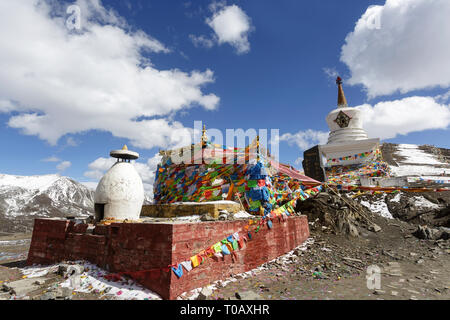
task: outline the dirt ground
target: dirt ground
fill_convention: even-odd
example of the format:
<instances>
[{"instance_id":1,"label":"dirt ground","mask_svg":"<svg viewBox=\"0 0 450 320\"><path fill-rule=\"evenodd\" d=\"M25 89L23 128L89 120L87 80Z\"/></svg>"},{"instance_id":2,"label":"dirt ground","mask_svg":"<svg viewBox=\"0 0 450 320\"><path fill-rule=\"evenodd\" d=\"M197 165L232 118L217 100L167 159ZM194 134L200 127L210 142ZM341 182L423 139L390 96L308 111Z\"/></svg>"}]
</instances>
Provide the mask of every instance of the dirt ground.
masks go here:
<instances>
[{"instance_id":1,"label":"dirt ground","mask_svg":"<svg viewBox=\"0 0 450 320\"><path fill-rule=\"evenodd\" d=\"M370 300L384 299L391 300L417 299L421 300L450 299L450 240L420 240L411 235L418 226L395 219L387 219L377 216L374 221L381 227L381 231L376 232L360 229L360 236L356 238L348 236L334 234L331 230L310 223L312 243L307 246L306 250L297 250L287 263L274 262L266 264L266 268L253 276L239 279L215 290L206 299L210 300L235 299L251 292L253 299L276 300L326 300L333 299ZM0 236L0 283L22 279L20 268L25 266L25 258L29 247L31 234L14 234ZM367 286L368 266L377 266L381 272L379 290ZM55 275L48 279L41 289L33 293L31 298L44 294L47 288L63 280L60 276ZM87 300L107 299L95 294L75 294L69 297L74 300ZM16 241L11 244L1 241Z\"/></svg>"},{"instance_id":2,"label":"dirt ground","mask_svg":"<svg viewBox=\"0 0 450 320\"><path fill-rule=\"evenodd\" d=\"M358 238L349 238L312 229L311 236L314 240L307 250L298 252L292 259L292 263L280 265L275 262L270 264L267 269L250 278L241 279L215 291L208 299L232 299L248 291L255 293L265 300L381 300L403 300L407 299L430 300L450 299L450 247L448 241L419 240L410 235L417 227L400 221L381 218L376 221L383 229L377 233L366 231ZM366 276L371 275L366 268L376 264L381 272L379 289L368 289Z\"/></svg>"}]
</instances>

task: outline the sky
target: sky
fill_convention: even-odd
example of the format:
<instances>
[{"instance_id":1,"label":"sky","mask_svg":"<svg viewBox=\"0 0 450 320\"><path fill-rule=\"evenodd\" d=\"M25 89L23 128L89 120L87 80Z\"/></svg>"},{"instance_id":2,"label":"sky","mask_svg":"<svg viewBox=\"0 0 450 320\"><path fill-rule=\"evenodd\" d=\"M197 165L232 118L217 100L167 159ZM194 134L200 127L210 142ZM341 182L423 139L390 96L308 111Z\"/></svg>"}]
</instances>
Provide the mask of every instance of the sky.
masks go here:
<instances>
[{"instance_id":1,"label":"sky","mask_svg":"<svg viewBox=\"0 0 450 320\"><path fill-rule=\"evenodd\" d=\"M300 169L303 151L315 145L326 143L329 131L325 119L328 113L336 108L337 94L335 79L339 75L343 78L345 95L350 106L363 110L364 126L370 137L393 143L429 144L449 149L450 91L450 0L331 0L309 1L287 0L190 1L160 0L84 0L70 1L38 0L0 0L0 138L1 144L0 173L20 175L62 174L93 187L114 162L109 156L110 150L120 149L124 144L141 155L135 165L143 180L146 192L151 193L159 150L190 145L195 121L200 121L210 129L218 129L225 135L226 129L279 129L279 160Z\"/></svg>"}]
</instances>

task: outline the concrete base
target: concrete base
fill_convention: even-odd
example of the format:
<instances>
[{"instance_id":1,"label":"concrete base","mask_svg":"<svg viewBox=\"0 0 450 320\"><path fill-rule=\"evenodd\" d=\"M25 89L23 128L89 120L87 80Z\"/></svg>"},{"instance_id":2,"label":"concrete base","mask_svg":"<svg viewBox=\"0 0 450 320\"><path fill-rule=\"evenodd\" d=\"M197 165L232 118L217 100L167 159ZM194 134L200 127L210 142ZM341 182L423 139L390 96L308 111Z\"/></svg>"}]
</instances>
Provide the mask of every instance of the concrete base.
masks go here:
<instances>
[{"instance_id":1,"label":"concrete base","mask_svg":"<svg viewBox=\"0 0 450 320\"><path fill-rule=\"evenodd\" d=\"M242 210L244 210L239 203L231 201L215 201L211 202L187 203L186 202L170 204L164 204L142 205L141 216L148 217L159 217L170 218L186 216L209 214L214 218L218 218L221 210L225 210L231 213L236 213Z\"/></svg>"},{"instance_id":2,"label":"concrete base","mask_svg":"<svg viewBox=\"0 0 450 320\"><path fill-rule=\"evenodd\" d=\"M136 280L165 299L176 299L181 293L205 286L217 280L225 279L231 275L245 272L288 252L300 245L309 237L307 216L293 216L284 221L274 218L271 230L265 225L256 233L252 232L252 239L246 242L244 248L233 251L235 255L227 255L222 258L208 258L205 263L188 272L183 269L183 276L179 279L167 266L189 260L194 255L236 232L241 236L246 234L245 228L248 224L248 220L222 221L195 223L116 223L106 226L96 226L92 234L86 233L87 227L67 220L49 219L36 219L28 257L27 264L51 264L67 260L86 260L112 272L132 272L143 271L133 276Z\"/></svg>"}]
</instances>

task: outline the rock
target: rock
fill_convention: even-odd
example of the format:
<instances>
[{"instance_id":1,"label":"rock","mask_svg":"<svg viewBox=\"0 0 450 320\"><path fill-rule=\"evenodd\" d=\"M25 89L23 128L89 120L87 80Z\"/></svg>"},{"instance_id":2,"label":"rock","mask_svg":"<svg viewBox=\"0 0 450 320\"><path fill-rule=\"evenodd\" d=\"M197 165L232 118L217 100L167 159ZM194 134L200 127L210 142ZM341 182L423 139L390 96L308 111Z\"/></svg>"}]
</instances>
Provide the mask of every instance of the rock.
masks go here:
<instances>
[{"instance_id":1,"label":"rock","mask_svg":"<svg viewBox=\"0 0 450 320\"><path fill-rule=\"evenodd\" d=\"M427 240L436 240L437 238L438 230L430 228L426 226L418 226L417 230L414 232L413 233L414 236L420 239Z\"/></svg>"},{"instance_id":2,"label":"rock","mask_svg":"<svg viewBox=\"0 0 450 320\"><path fill-rule=\"evenodd\" d=\"M57 295L55 291L50 291L45 293L40 296L39 295L39 300L55 300L57 296Z\"/></svg>"},{"instance_id":3,"label":"rock","mask_svg":"<svg viewBox=\"0 0 450 320\"><path fill-rule=\"evenodd\" d=\"M31 278L29 279L23 279L3 284L3 290L17 296L23 296L27 295L27 293L31 292L40 288L41 287L33 283L37 280L32 278Z\"/></svg>"},{"instance_id":4,"label":"rock","mask_svg":"<svg viewBox=\"0 0 450 320\"><path fill-rule=\"evenodd\" d=\"M4 292L0 293L0 300L10 300L11 296L8 292Z\"/></svg>"},{"instance_id":5,"label":"rock","mask_svg":"<svg viewBox=\"0 0 450 320\"><path fill-rule=\"evenodd\" d=\"M55 290L56 294L56 298L67 298L72 297L72 289L67 287L59 287Z\"/></svg>"},{"instance_id":6,"label":"rock","mask_svg":"<svg viewBox=\"0 0 450 320\"><path fill-rule=\"evenodd\" d=\"M421 264L425 261L422 259L420 259L416 261L417 264Z\"/></svg>"},{"instance_id":7,"label":"rock","mask_svg":"<svg viewBox=\"0 0 450 320\"><path fill-rule=\"evenodd\" d=\"M373 224L369 226L368 229L370 231L377 232L381 231L381 227L376 224Z\"/></svg>"},{"instance_id":8,"label":"rock","mask_svg":"<svg viewBox=\"0 0 450 320\"><path fill-rule=\"evenodd\" d=\"M363 261L359 259L356 259L347 257L343 257L343 259L349 261L353 262L357 262L362 263Z\"/></svg>"},{"instance_id":9,"label":"rock","mask_svg":"<svg viewBox=\"0 0 450 320\"><path fill-rule=\"evenodd\" d=\"M391 291L391 295L394 296L398 296L398 292L396 291Z\"/></svg>"},{"instance_id":10,"label":"rock","mask_svg":"<svg viewBox=\"0 0 450 320\"><path fill-rule=\"evenodd\" d=\"M62 264L60 265L59 265L57 273L65 278L67 278L71 276L78 275L82 274L84 270L84 267L80 265L72 265L66 264Z\"/></svg>"},{"instance_id":11,"label":"rock","mask_svg":"<svg viewBox=\"0 0 450 320\"><path fill-rule=\"evenodd\" d=\"M44 285L45 281L41 279L39 279L34 282L32 283L38 286L40 286Z\"/></svg>"},{"instance_id":12,"label":"rock","mask_svg":"<svg viewBox=\"0 0 450 320\"><path fill-rule=\"evenodd\" d=\"M209 214L208 213L203 215L200 218L201 221L215 221L216 219Z\"/></svg>"},{"instance_id":13,"label":"rock","mask_svg":"<svg viewBox=\"0 0 450 320\"><path fill-rule=\"evenodd\" d=\"M242 300L263 300L261 296L253 291L247 291L243 292L236 292L235 295L237 299Z\"/></svg>"},{"instance_id":14,"label":"rock","mask_svg":"<svg viewBox=\"0 0 450 320\"><path fill-rule=\"evenodd\" d=\"M373 294L378 295L382 295L386 293L385 291L377 289L377 290L374 291Z\"/></svg>"},{"instance_id":15,"label":"rock","mask_svg":"<svg viewBox=\"0 0 450 320\"><path fill-rule=\"evenodd\" d=\"M358 237L359 236L359 232L355 225L354 225L350 223L349 224L349 234L354 237Z\"/></svg>"},{"instance_id":16,"label":"rock","mask_svg":"<svg viewBox=\"0 0 450 320\"><path fill-rule=\"evenodd\" d=\"M197 298L197 300L206 300L207 296L208 298L212 293L212 289L208 287L203 287Z\"/></svg>"}]
</instances>

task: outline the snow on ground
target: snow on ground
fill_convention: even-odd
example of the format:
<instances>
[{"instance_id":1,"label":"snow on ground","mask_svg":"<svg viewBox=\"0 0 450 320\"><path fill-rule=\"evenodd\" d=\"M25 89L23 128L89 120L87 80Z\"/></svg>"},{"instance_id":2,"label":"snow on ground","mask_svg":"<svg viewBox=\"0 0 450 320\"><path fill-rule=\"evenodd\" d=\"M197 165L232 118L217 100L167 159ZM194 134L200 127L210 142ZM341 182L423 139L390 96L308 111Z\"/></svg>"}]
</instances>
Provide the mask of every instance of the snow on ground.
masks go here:
<instances>
[{"instance_id":1,"label":"snow on ground","mask_svg":"<svg viewBox=\"0 0 450 320\"><path fill-rule=\"evenodd\" d=\"M370 202L362 200L363 201L359 202L373 212L377 214L386 218L393 219L393 217L389 210L385 201L386 194L383 194L381 199L378 200L373 202Z\"/></svg>"},{"instance_id":2,"label":"snow on ground","mask_svg":"<svg viewBox=\"0 0 450 320\"><path fill-rule=\"evenodd\" d=\"M238 211L240 212L233 214L234 218L249 218L254 217L254 216L250 214L245 211Z\"/></svg>"},{"instance_id":3,"label":"snow on ground","mask_svg":"<svg viewBox=\"0 0 450 320\"><path fill-rule=\"evenodd\" d=\"M396 154L406 159L398 161L399 166L390 166L391 172L393 176L433 176L440 175L443 173L450 174L450 166L446 163L440 161L433 155L419 149L417 145L407 144L399 144ZM436 168L435 165L447 165L447 168Z\"/></svg>"},{"instance_id":4,"label":"snow on ground","mask_svg":"<svg viewBox=\"0 0 450 320\"><path fill-rule=\"evenodd\" d=\"M30 243L31 239L23 239L19 240L6 240L0 241L0 247L3 246L13 246L22 245L26 245Z\"/></svg>"},{"instance_id":5,"label":"snow on ground","mask_svg":"<svg viewBox=\"0 0 450 320\"><path fill-rule=\"evenodd\" d=\"M426 209L439 209L440 207L440 206L434 203L433 203L422 196L414 196L414 203L416 207L418 207Z\"/></svg>"},{"instance_id":6,"label":"snow on ground","mask_svg":"<svg viewBox=\"0 0 450 320\"><path fill-rule=\"evenodd\" d=\"M4 252L0 252L0 263L1 261L16 260L23 260L27 258L27 253L14 253Z\"/></svg>"},{"instance_id":7,"label":"snow on ground","mask_svg":"<svg viewBox=\"0 0 450 320\"><path fill-rule=\"evenodd\" d=\"M399 192L395 195L396 196L389 201L393 202L397 202L396 203L400 202L401 196L401 192Z\"/></svg>"},{"instance_id":8,"label":"snow on ground","mask_svg":"<svg viewBox=\"0 0 450 320\"><path fill-rule=\"evenodd\" d=\"M76 263L83 266L85 270L79 277L79 279L73 276L60 284L61 287L66 287L70 288L76 292L91 293L98 293L102 296L107 295L112 296L117 300L161 300L161 297L157 294L143 287L131 279L123 277L118 282L110 281L104 278L104 276L110 273L90 263L82 261L76 261ZM44 267L39 266L35 267L27 267L21 269L22 273L29 278L42 277L50 273L56 272L58 269L58 264Z\"/></svg>"},{"instance_id":9,"label":"snow on ground","mask_svg":"<svg viewBox=\"0 0 450 320\"><path fill-rule=\"evenodd\" d=\"M402 163L409 164L426 164L431 165L436 164L441 165L445 165L446 163L441 162L434 156L420 149L419 149L417 145L407 144L399 144L397 153L398 155L407 158L404 160L402 160Z\"/></svg>"},{"instance_id":10,"label":"snow on ground","mask_svg":"<svg viewBox=\"0 0 450 320\"><path fill-rule=\"evenodd\" d=\"M446 175L450 175L450 169L436 168L431 165L401 165L401 163L399 167L395 166L390 166L391 171L392 175L397 177L404 176L413 176L434 175L441 175L444 171Z\"/></svg>"}]
</instances>

